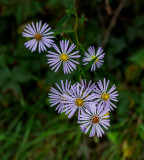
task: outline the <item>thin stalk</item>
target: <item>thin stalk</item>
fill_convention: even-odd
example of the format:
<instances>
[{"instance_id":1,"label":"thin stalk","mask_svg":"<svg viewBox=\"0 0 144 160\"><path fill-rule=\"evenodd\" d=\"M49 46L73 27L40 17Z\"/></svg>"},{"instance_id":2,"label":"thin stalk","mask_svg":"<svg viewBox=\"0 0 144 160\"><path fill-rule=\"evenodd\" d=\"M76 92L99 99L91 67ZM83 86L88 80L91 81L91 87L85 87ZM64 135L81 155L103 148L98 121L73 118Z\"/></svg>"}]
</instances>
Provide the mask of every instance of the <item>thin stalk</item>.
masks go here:
<instances>
[{"instance_id":1,"label":"thin stalk","mask_svg":"<svg viewBox=\"0 0 144 160\"><path fill-rule=\"evenodd\" d=\"M79 42L77 32L78 22L78 18L76 6L76 0L74 0L74 4L75 18L76 16L74 28L76 41L77 46L77 50L79 47ZM80 63L79 66L79 78L81 84L81 80L80 67ZM78 59L77 57L77 60L79 63Z\"/></svg>"}]
</instances>

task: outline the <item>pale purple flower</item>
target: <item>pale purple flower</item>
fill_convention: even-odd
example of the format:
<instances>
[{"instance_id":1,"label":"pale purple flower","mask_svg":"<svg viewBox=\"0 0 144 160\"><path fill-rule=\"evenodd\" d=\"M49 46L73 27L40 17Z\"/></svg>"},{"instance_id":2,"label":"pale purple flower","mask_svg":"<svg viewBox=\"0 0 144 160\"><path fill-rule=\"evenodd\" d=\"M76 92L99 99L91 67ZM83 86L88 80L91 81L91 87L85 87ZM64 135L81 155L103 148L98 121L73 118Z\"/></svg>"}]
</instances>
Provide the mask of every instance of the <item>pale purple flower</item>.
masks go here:
<instances>
[{"instance_id":1,"label":"pale purple flower","mask_svg":"<svg viewBox=\"0 0 144 160\"><path fill-rule=\"evenodd\" d=\"M78 86L76 85L83 86L84 87L84 91L85 90L88 88L92 89L92 93L96 87L95 81L93 84L91 79L88 84L86 80L87 79L81 79L81 82L79 82L81 83L77 82L74 84L73 85L74 88Z\"/></svg>"},{"instance_id":2,"label":"pale purple flower","mask_svg":"<svg viewBox=\"0 0 144 160\"><path fill-rule=\"evenodd\" d=\"M96 69L96 65L99 69L101 67L104 61L102 60L105 54L104 52L103 54L103 50L102 47L99 47L96 53L95 48L94 46L90 46L88 49L88 54L86 51L84 55L86 56L83 58L84 65L86 65L92 60L95 58L96 58L96 59L92 65L91 67L91 71L95 71Z\"/></svg>"},{"instance_id":3,"label":"pale purple flower","mask_svg":"<svg viewBox=\"0 0 144 160\"><path fill-rule=\"evenodd\" d=\"M102 105L97 105L97 106L94 104L91 105L89 110L85 109L85 112L82 112L80 116L79 117L78 123L81 124L80 127L85 134L89 131L90 131L89 137L93 137L96 133L97 137L102 137L102 134L104 134L104 132L103 128L108 129L108 126L110 126L110 120L108 119L109 117L109 115L107 114L109 110L108 109L103 107Z\"/></svg>"},{"instance_id":4,"label":"pale purple flower","mask_svg":"<svg viewBox=\"0 0 144 160\"><path fill-rule=\"evenodd\" d=\"M87 79L81 79L81 85L84 86L84 90L85 89L89 88L93 90L92 91L96 88L96 84L94 83L92 83L91 79L88 84L86 80Z\"/></svg>"},{"instance_id":5,"label":"pale purple flower","mask_svg":"<svg viewBox=\"0 0 144 160\"><path fill-rule=\"evenodd\" d=\"M77 85L71 87L71 90L68 91L68 94L63 94L63 101L64 99L63 103L65 104L65 107L63 111L67 113L65 114L68 114L68 118L71 118L78 109L78 118L80 114L83 113L86 108L89 108L89 105L93 103L94 103L94 94L91 94L92 89L88 88L85 91L84 86L82 86L77 84Z\"/></svg>"},{"instance_id":6,"label":"pale purple flower","mask_svg":"<svg viewBox=\"0 0 144 160\"><path fill-rule=\"evenodd\" d=\"M76 46L76 45L73 44L69 47L68 48L69 44L69 40L67 41L68 40L64 40L60 41L60 47L61 49L58 48L56 44L53 44L53 48L57 51L56 52L48 51L49 54L47 55L48 59L48 64L52 67L51 70L54 70L54 68L56 73L57 71L63 62L63 68L64 74L67 73L69 73L75 69L76 69L76 64L78 64L80 63L73 59L76 59L80 57L80 55L76 55L80 52L78 51L72 52Z\"/></svg>"},{"instance_id":7,"label":"pale purple flower","mask_svg":"<svg viewBox=\"0 0 144 160\"><path fill-rule=\"evenodd\" d=\"M50 107L57 105L56 109L54 110L58 110L58 113L61 113L63 111L64 105L62 102L63 100L62 98L64 93L67 94L67 92L71 87L71 80L69 83L67 79L65 83L65 85L62 79L61 82L61 86L60 86L56 83L55 83L57 87L57 89L56 89L52 87L51 87L50 91L52 92L50 94L49 92L50 103L51 103Z\"/></svg>"},{"instance_id":8,"label":"pale purple flower","mask_svg":"<svg viewBox=\"0 0 144 160\"><path fill-rule=\"evenodd\" d=\"M103 83L103 85L101 80L98 81L100 82L97 82L98 87L96 87L94 93L95 91L95 95L96 101L97 102L104 105L104 107L108 108L110 111L113 110L113 107L116 108L116 105L111 102L113 101L117 102L119 101L115 98L119 95L118 94L117 95L118 91L114 91L116 88L114 84L108 92L109 79L106 83L106 79L104 77Z\"/></svg>"},{"instance_id":9,"label":"pale purple flower","mask_svg":"<svg viewBox=\"0 0 144 160\"><path fill-rule=\"evenodd\" d=\"M25 43L26 48L30 48L28 49L32 51L30 52L35 52L38 45L38 49L39 53L43 52L47 50L46 47L50 48L52 45L54 41L51 39L55 37L50 35L54 33L55 32L49 32L51 28L47 26L49 26L49 24L45 23L44 24L42 27L42 22L40 21L41 22L36 22L36 27L32 21L32 25L29 24L24 26L27 28L23 30L26 32L22 32L22 34L24 37L28 37L32 38L32 39Z\"/></svg>"}]
</instances>

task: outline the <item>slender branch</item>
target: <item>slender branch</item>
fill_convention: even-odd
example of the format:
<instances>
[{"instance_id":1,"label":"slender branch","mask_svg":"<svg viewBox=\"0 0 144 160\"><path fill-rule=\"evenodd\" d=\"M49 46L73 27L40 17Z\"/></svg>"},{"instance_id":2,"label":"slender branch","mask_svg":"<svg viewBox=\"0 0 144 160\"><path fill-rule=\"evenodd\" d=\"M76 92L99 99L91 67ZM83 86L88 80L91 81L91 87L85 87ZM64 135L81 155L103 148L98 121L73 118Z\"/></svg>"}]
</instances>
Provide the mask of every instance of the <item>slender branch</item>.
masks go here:
<instances>
[{"instance_id":1,"label":"slender branch","mask_svg":"<svg viewBox=\"0 0 144 160\"><path fill-rule=\"evenodd\" d=\"M76 6L76 0L74 0L74 4L75 14L76 19L75 20L75 24L74 28L75 32L75 36L77 45L77 50L79 46L79 42L77 34L78 20L78 18Z\"/></svg>"},{"instance_id":2,"label":"slender branch","mask_svg":"<svg viewBox=\"0 0 144 160\"><path fill-rule=\"evenodd\" d=\"M109 37L111 31L116 22L117 19L124 5L125 1L126 0L121 0L119 5L115 12L113 17L112 18L107 30L104 36L104 39L102 44L103 48L106 44Z\"/></svg>"},{"instance_id":3,"label":"slender branch","mask_svg":"<svg viewBox=\"0 0 144 160\"><path fill-rule=\"evenodd\" d=\"M105 0L106 8L108 15L111 15L112 13L112 12L111 8L109 4L109 0Z\"/></svg>"},{"instance_id":4,"label":"slender branch","mask_svg":"<svg viewBox=\"0 0 144 160\"><path fill-rule=\"evenodd\" d=\"M76 0L74 0L74 4L75 14L76 19L75 20L74 31L75 29L75 35L77 46L77 50L79 47L79 42L77 32L78 22L78 18L76 6ZM79 78L81 84L81 80L80 67L80 63L79 66ZM77 60L78 62L78 57Z\"/></svg>"}]
</instances>

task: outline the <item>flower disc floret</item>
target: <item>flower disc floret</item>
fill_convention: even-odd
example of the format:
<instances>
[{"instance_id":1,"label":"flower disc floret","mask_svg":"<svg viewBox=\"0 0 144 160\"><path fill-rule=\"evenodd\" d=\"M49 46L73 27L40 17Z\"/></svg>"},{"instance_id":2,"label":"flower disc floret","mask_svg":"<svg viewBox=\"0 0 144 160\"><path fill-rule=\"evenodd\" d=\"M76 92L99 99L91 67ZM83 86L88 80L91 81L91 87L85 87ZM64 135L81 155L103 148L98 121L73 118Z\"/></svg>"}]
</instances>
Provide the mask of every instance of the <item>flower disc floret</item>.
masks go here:
<instances>
[{"instance_id":1,"label":"flower disc floret","mask_svg":"<svg viewBox=\"0 0 144 160\"><path fill-rule=\"evenodd\" d=\"M42 38L41 34L36 34L35 37L36 40L39 41L42 39Z\"/></svg>"},{"instance_id":2,"label":"flower disc floret","mask_svg":"<svg viewBox=\"0 0 144 160\"><path fill-rule=\"evenodd\" d=\"M99 117L97 116L93 116L92 118L92 122L95 124L99 123Z\"/></svg>"},{"instance_id":3,"label":"flower disc floret","mask_svg":"<svg viewBox=\"0 0 144 160\"><path fill-rule=\"evenodd\" d=\"M102 99L102 100L106 101L110 98L109 94L105 93L103 93L101 97Z\"/></svg>"},{"instance_id":4,"label":"flower disc floret","mask_svg":"<svg viewBox=\"0 0 144 160\"><path fill-rule=\"evenodd\" d=\"M78 107L82 107L84 102L82 98L77 98L75 102L75 103Z\"/></svg>"},{"instance_id":5,"label":"flower disc floret","mask_svg":"<svg viewBox=\"0 0 144 160\"><path fill-rule=\"evenodd\" d=\"M64 53L60 55L60 60L64 62L68 60L68 55Z\"/></svg>"}]
</instances>

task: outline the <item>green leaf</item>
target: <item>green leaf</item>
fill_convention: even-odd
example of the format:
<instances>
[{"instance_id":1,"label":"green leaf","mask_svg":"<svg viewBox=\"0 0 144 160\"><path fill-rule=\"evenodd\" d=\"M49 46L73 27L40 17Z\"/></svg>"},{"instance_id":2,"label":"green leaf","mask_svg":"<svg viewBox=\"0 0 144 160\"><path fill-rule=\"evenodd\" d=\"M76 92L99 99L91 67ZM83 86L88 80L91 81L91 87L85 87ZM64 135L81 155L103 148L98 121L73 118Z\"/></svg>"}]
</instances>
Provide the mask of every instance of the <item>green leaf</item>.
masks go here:
<instances>
[{"instance_id":1,"label":"green leaf","mask_svg":"<svg viewBox=\"0 0 144 160\"><path fill-rule=\"evenodd\" d=\"M118 132L111 132L107 134L107 135L111 142L116 143L117 141L118 136Z\"/></svg>"},{"instance_id":2,"label":"green leaf","mask_svg":"<svg viewBox=\"0 0 144 160\"><path fill-rule=\"evenodd\" d=\"M128 66L125 71L125 76L128 81L132 81L139 77L141 73L141 69L138 65L134 64L132 64Z\"/></svg>"},{"instance_id":3,"label":"green leaf","mask_svg":"<svg viewBox=\"0 0 144 160\"><path fill-rule=\"evenodd\" d=\"M16 155L15 159L18 160L21 154L25 151L25 147L27 143L30 133L30 132L32 125L32 121L33 117L31 117L31 118L28 122L27 127L23 136L23 139L22 139L17 152Z\"/></svg>"},{"instance_id":4,"label":"green leaf","mask_svg":"<svg viewBox=\"0 0 144 160\"><path fill-rule=\"evenodd\" d=\"M120 102L117 108L117 114L119 118L122 118L123 116L123 118L128 116L129 115L124 113L128 113L127 112L129 108L129 102L130 92L125 90L126 91L123 91L119 92L119 102Z\"/></svg>"},{"instance_id":5,"label":"green leaf","mask_svg":"<svg viewBox=\"0 0 144 160\"><path fill-rule=\"evenodd\" d=\"M11 75L9 70L6 66L4 69L0 69L0 76L1 74L0 79L0 86L2 86L10 79Z\"/></svg>"},{"instance_id":6,"label":"green leaf","mask_svg":"<svg viewBox=\"0 0 144 160\"><path fill-rule=\"evenodd\" d=\"M32 74L28 71L23 68L19 67L14 67L12 71L13 72L13 76L14 80L18 81L16 82L22 82L20 83L25 82L32 80L34 78Z\"/></svg>"},{"instance_id":7,"label":"green leaf","mask_svg":"<svg viewBox=\"0 0 144 160\"><path fill-rule=\"evenodd\" d=\"M137 27L142 27L144 24L144 16L142 14L141 16L137 16L134 20L134 25Z\"/></svg>"},{"instance_id":8,"label":"green leaf","mask_svg":"<svg viewBox=\"0 0 144 160\"><path fill-rule=\"evenodd\" d=\"M135 40L137 33L136 29L132 26L133 27L129 26L127 28L126 35L129 42L133 42Z\"/></svg>"},{"instance_id":9,"label":"green leaf","mask_svg":"<svg viewBox=\"0 0 144 160\"><path fill-rule=\"evenodd\" d=\"M144 135L143 137L144 129L144 125L142 124L138 126L138 133L141 139L144 141Z\"/></svg>"},{"instance_id":10,"label":"green leaf","mask_svg":"<svg viewBox=\"0 0 144 160\"><path fill-rule=\"evenodd\" d=\"M16 82L10 81L4 85L3 90L6 90L11 89L13 92L15 96L15 98L19 97L21 94L21 88L19 84Z\"/></svg>"},{"instance_id":11,"label":"green leaf","mask_svg":"<svg viewBox=\"0 0 144 160\"><path fill-rule=\"evenodd\" d=\"M113 56L114 55L109 55L105 58L107 58L107 62L109 70L110 69L114 69L121 65L121 60L120 59Z\"/></svg>"},{"instance_id":12,"label":"green leaf","mask_svg":"<svg viewBox=\"0 0 144 160\"><path fill-rule=\"evenodd\" d=\"M141 106L144 110L144 91L141 96Z\"/></svg>"},{"instance_id":13,"label":"green leaf","mask_svg":"<svg viewBox=\"0 0 144 160\"><path fill-rule=\"evenodd\" d=\"M89 19L85 18L84 12L81 16L81 18L79 18L79 21L82 25L83 26L85 21L89 21L87 20Z\"/></svg>"},{"instance_id":14,"label":"green leaf","mask_svg":"<svg viewBox=\"0 0 144 160\"><path fill-rule=\"evenodd\" d=\"M144 87L144 78L140 80L141 85Z\"/></svg>"},{"instance_id":15,"label":"green leaf","mask_svg":"<svg viewBox=\"0 0 144 160\"><path fill-rule=\"evenodd\" d=\"M111 45L110 49L111 47L110 53L117 54L119 54L121 52L127 47L126 42L124 38L124 37L117 38L113 37L111 37L109 41L109 42Z\"/></svg>"},{"instance_id":16,"label":"green leaf","mask_svg":"<svg viewBox=\"0 0 144 160\"><path fill-rule=\"evenodd\" d=\"M143 68L144 68L144 48L136 52L133 56L129 58L129 60L137 64Z\"/></svg>"},{"instance_id":17,"label":"green leaf","mask_svg":"<svg viewBox=\"0 0 144 160\"><path fill-rule=\"evenodd\" d=\"M56 28L60 28L66 24L69 20L70 19L70 15L65 15L58 23L56 26Z\"/></svg>"},{"instance_id":18,"label":"green leaf","mask_svg":"<svg viewBox=\"0 0 144 160\"><path fill-rule=\"evenodd\" d=\"M6 28L7 28L7 24L6 19L5 19L1 17L0 22L0 27L1 25L0 29L0 33L3 33Z\"/></svg>"},{"instance_id":19,"label":"green leaf","mask_svg":"<svg viewBox=\"0 0 144 160\"><path fill-rule=\"evenodd\" d=\"M94 63L97 58L96 56L95 58L90 61L84 68L83 66L83 72L84 72L91 68L92 64Z\"/></svg>"},{"instance_id":20,"label":"green leaf","mask_svg":"<svg viewBox=\"0 0 144 160\"><path fill-rule=\"evenodd\" d=\"M85 50L82 44L80 42L79 44L80 48L85 54Z\"/></svg>"},{"instance_id":21,"label":"green leaf","mask_svg":"<svg viewBox=\"0 0 144 160\"><path fill-rule=\"evenodd\" d=\"M63 33L73 33L74 31L74 29L56 29L58 30L53 30L54 34L52 35L59 35Z\"/></svg>"},{"instance_id":22,"label":"green leaf","mask_svg":"<svg viewBox=\"0 0 144 160\"><path fill-rule=\"evenodd\" d=\"M21 24L20 23L22 19L22 17L23 5L18 5L16 10L17 10L15 13L16 18L17 22L17 24Z\"/></svg>"}]
</instances>

